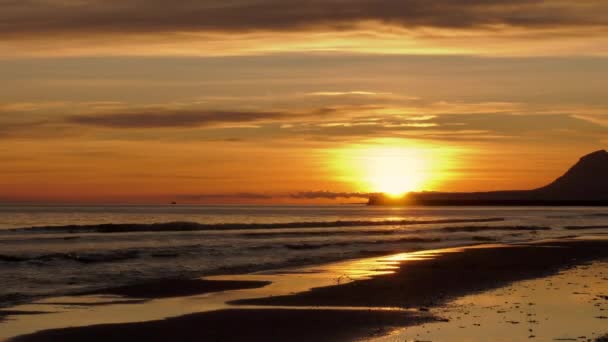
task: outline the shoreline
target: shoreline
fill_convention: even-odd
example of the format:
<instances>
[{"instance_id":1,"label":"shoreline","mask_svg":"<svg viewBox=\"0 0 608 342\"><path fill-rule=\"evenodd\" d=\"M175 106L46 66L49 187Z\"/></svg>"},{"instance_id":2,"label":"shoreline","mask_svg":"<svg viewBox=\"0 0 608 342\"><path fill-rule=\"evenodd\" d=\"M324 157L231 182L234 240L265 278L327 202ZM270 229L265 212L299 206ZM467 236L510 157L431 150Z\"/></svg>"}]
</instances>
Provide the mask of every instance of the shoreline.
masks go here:
<instances>
[{"instance_id":1,"label":"shoreline","mask_svg":"<svg viewBox=\"0 0 608 342\"><path fill-rule=\"evenodd\" d=\"M280 320L284 328L279 336L283 338L302 333L306 339L347 339L385 334L390 330L409 325L435 321L442 319L428 314L428 308L438 307L453 299L502 287L519 281L546 277L573 266L608 257L608 240L571 239L512 245L490 245L398 254L385 257L362 259L358 262L379 262L366 270L356 269L349 276L347 267L356 265L357 261L318 266L270 271L251 275L208 277L204 281L272 281L272 284L258 289L215 292L205 296L187 297L189 301L203 303L206 297L227 301L210 311L169 316L137 323L124 322L97 326L93 325L70 328L49 329L16 338L15 341L47 341L51 339L74 341L83 339L106 340L128 333L149 340L162 340L176 337L163 335L163 331L180 331L179 339L186 340L196 338L228 338L234 326L248 327L247 336L253 341L267 339L269 331L258 327L260 316L273 321ZM149 310L157 310L160 297L146 292L145 287L132 287L128 297L117 297L113 299L143 298L151 301L132 305L149 306ZM310 333L305 323L316 319L334 324ZM362 329L355 331L337 322L354 319ZM205 332L196 329L213 321L213 329ZM109 302L106 307L112 308L113 304ZM195 291L185 294L193 295Z\"/></svg>"},{"instance_id":2,"label":"shoreline","mask_svg":"<svg viewBox=\"0 0 608 342\"><path fill-rule=\"evenodd\" d=\"M205 208L183 210L169 216L152 208L109 210L101 207L88 214L77 209L47 213L40 211L4 214L5 222L40 222L39 226L52 225L46 232L0 230L0 263L5 271L0 298L0 307L7 307L55 296L64 296L86 291L169 278L190 278L215 275L234 275L287 267L296 267L403 252L434 249L482 243L509 243L588 234L600 234L604 231L606 212L599 208L542 209L508 208L429 209L425 208L402 210L370 208L294 208L287 210L274 207L262 208L248 208L239 209L224 208L220 210ZM102 221L100 214L108 215L109 231L125 226L134 232L114 233L89 232L97 230L96 220ZM317 228L262 228L267 223L277 223L286 227L303 225L317 226L315 222L324 222L347 227ZM259 224L243 230L207 230L221 224L230 222ZM175 221L203 222L205 225L175 224L167 223ZM84 225L72 232L65 228L75 223ZM138 219L134 215L141 212L147 214ZM148 227L147 221L162 223ZM132 227L127 222L140 222Z\"/></svg>"},{"instance_id":3,"label":"shoreline","mask_svg":"<svg viewBox=\"0 0 608 342\"><path fill-rule=\"evenodd\" d=\"M495 289L514 282L548 276L568 267L608 257L608 240L566 240L556 241L503 245L481 245L454 249L445 253L440 250L436 258L411 261L403 264L393 273L346 284L313 289L304 293L260 299L240 300L233 303L243 305L279 305L296 306L300 305L365 306L375 307L394 306L409 308L441 305L450 299L473 293Z\"/></svg>"}]
</instances>

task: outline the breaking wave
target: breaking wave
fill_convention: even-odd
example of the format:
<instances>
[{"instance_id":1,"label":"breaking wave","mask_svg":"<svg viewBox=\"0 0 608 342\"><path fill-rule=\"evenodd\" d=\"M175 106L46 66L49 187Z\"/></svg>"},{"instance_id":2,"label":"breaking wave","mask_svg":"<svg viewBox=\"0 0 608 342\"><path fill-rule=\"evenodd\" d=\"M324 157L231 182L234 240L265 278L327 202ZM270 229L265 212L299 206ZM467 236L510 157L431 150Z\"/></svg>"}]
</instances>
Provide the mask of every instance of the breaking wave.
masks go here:
<instances>
[{"instance_id":1,"label":"breaking wave","mask_svg":"<svg viewBox=\"0 0 608 342\"><path fill-rule=\"evenodd\" d=\"M11 232L62 233L117 233L140 232L166 232L193 231L212 231L270 229L301 228L335 228L377 226L408 225L441 224L466 223L483 223L504 221L504 218L474 218L470 219L421 220L385 220L375 221L371 220L339 221L301 222L277 223L233 223L205 224L190 222L177 222L146 224L110 224L88 225L47 226L41 227L19 228L7 230Z\"/></svg>"}]
</instances>

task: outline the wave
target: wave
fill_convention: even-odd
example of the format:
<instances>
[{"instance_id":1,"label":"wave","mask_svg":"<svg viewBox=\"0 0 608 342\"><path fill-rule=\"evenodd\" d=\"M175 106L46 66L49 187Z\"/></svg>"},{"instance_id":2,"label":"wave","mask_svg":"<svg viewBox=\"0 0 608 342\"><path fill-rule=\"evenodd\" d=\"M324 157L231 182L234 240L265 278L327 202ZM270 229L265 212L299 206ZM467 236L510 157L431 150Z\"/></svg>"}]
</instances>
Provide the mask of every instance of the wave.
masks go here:
<instances>
[{"instance_id":1,"label":"wave","mask_svg":"<svg viewBox=\"0 0 608 342\"><path fill-rule=\"evenodd\" d=\"M564 229L571 230L597 230L608 229L608 225L590 225L586 226L568 226L564 227Z\"/></svg>"},{"instance_id":2,"label":"wave","mask_svg":"<svg viewBox=\"0 0 608 342\"><path fill-rule=\"evenodd\" d=\"M608 213L590 213L582 214L578 213L580 214L572 214L552 215L548 215L544 217L549 218L564 219L585 218L599 218L608 217Z\"/></svg>"},{"instance_id":3,"label":"wave","mask_svg":"<svg viewBox=\"0 0 608 342\"><path fill-rule=\"evenodd\" d=\"M539 226L467 226L463 227L448 227L437 229L440 231L451 233L460 232L469 232L492 231L542 231L551 230L551 227Z\"/></svg>"},{"instance_id":4,"label":"wave","mask_svg":"<svg viewBox=\"0 0 608 342\"><path fill-rule=\"evenodd\" d=\"M305 250L318 249L328 247L341 247L355 245L374 245L387 244L410 243L438 243L446 240L438 237L415 237L409 236L400 238L393 239L362 241L344 241L324 243L311 243L285 244L284 248L295 250ZM471 232L494 231L524 231L533 232L550 230L550 227L526 226L500 226L498 227L484 226L482 227L453 227L441 228L433 231L444 231L450 233ZM473 242L488 242L499 241L500 237L484 236L476 235L468 237L460 237L457 239L468 239ZM451 239L446 237L447 241Z\"/></svg>"},{"instance_id":5,"label":"wave","mask_svg":"<svg viewBox=\"0 0 608 342\"><path fill-rule=\"evenodd\" d=\"M433 229L419 230L412 230L406 231L397 229L391 230L368 230L346 231L314 231L274 232L254 232L238 234L238 236L242 237L259 239L272 238L318 237L316 236L327 237L332 237L337 236L341 237L354 236L386 236L402 234L437 233L437 232L446 233L458 233L490 231L542 231L551 230L551 227L539 226L460 226L456 227L446 227Z\"/></svg>"},{"instance_id":6,"label":"wave","mask_svg":"<svg viewBox=\"0 0 608 342\"><path fill-rule=\"evenodd\" d=\"M380 221L368 220L346 221L294 222L282 223L230 223L208 224L189 222L177 222L146 224L110 224L88 225L47 226L10 229L9 232L34 232L41 233L45 232L54 233L118 233L141 232L168 232L191 231L210 231L241 230L270 229L301 228L338 228L372 226L411 225L438 224L469 223L481 223L505 221L505 218L475 218L473 219L467 219L421 220L384 220Z\"/></svg>"},{"instance_id":7,"label":"wave","mask_svg":"<svg viewBox=\"0 0 608 342\"><path fill-rule=\"evenodd\" d=\"M389 240L365 241L340 242L330 243L325 243L313 244L309 243L293 244L285 244L284 247L288 249L297 250L305 250L318 249L328 247L339 247L351 245L374 245L383 244L406 243L432 243L441 242L442 240L438 238L424 238L408 237L410 238L405 238Z\"/></svg>"},{"instance_id":8,"label":"wave","mask_svg":"<svg viewBox=\"0 0 608 342\"><path fill-rule=\"evenodd\" d=\"M124 252L100 253L56 253L31 256L24 256L6 255L0 254L0 262L30 262L34 261L43 262L49 262L57 260L67 260L82 263L92 263L113 262L129 260L138 258L140 255L139 251L126 251Z\"/></svg>"},{"instance_id":9,"label":"wave","mask_svg":"<svg viewBox=\"0 0 608 342\"><path fill-rule=\"evenodd\" d=\"M498 241L498 239L494 237L486 236L472 236L471 239L472 241L479 242L493 242Z\"/></svg>"}]
</instances>

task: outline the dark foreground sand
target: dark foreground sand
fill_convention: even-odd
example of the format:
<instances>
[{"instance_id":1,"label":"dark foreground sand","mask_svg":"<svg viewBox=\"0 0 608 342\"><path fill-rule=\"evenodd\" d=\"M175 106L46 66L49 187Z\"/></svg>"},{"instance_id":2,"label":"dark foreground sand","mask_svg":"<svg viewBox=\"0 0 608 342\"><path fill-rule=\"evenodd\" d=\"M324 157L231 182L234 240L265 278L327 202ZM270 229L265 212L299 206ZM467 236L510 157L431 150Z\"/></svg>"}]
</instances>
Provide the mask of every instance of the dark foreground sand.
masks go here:
<instances>
[{"instance_id":1,"label":"dark foreground sand","mask_svg":"<svg viewBox=\"0 0 608 342\"><path fill-rule=\"evenodd\" d=\"M151 322L117 324L50 330L19 337L14 341L120 341L125 340L168 341L231 341L235 340L262 341L274 340L307 341L331 341L370 337L386 332L392 328L430 322L437 319L427 312L427 308L439 306L454 298L476 292L498 288L516 281L541 277L553 274L564 268L608 257L608 241L598 240L566 240L508 247L472 248L442 254L431 260L411 260L403 263L394 273L291 295L257 299L244 299L233 303L264 306L269 308L239 308L195 314ZM144 286L126 291L109 292L141 298L150 298L159 292L153 288ZM371 309L381 307L417 308L417 311ZM371 310L355 310L348 307L370 307ZM335 309L314 309L309 306L330 307Z\"/></svg>"},{"instance_id":2,"label":"dark foreground sand","mask_svg":"<svg viewBox=\"0 0 608 342\"><path fill-rule=\"evenodd\" d=\"M370 336L384 332L386 328L405 326L434 320L428 315L407 312L336 310L242 309L233 309L190 315L153 322L112 325L103 325L81 328L48 331L15 339L15 341L160 341L325 341L348 340L363 336Z\"/></svg>"}]
</instances>

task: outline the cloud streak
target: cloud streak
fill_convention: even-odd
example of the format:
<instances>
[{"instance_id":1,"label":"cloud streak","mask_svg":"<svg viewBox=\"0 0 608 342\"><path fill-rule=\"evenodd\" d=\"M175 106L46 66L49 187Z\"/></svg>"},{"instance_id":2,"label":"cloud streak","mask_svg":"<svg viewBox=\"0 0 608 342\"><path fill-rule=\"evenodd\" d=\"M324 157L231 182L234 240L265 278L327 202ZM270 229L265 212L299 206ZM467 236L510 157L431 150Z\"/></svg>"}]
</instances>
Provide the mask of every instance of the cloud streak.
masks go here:
<instances>
[{"instance_id":1,"label":"cloud streak","mask_svg":"<svg viewBox=\"0 0 608 342\"><path fill-rule=\"evenodd\" d=\"M277 112L233 111L178 110L166 110L146 110L120 113L100 114L78 115L71 116L66 119L68 123L91 126L111 128L121 128L130 129L143 128L188 128L213 125L218 124L236 124L249 123L262 120L277 119L285 115Z\"/></svg>"},{"instance_id":2,"label":"cloud streak","mask_svg":"<svg viewBox=\"0 0 608 342\"><path fill-rule=\"evenodd\" d=\"M372 22L406 28L434 28L465 29L507 26L529 28L576 27L595 27L608 25L608 19L604 14L608 6L604 1L588 0L579 1L501 0L313 0L294 3L281 0L183 1L175 2L163 0L92 0L79 2L58 0L22 0L18 1L2 1L3 19L0 23L0 36L49 35L67 33L106 33L110 32L140 34L168 32L239 32L262 31L294 31L312 29L321 29L337 31L353 29L364 23Z\"/></svg>"},{"instance_id":3,"label":"cloud streak","mask_svg":"<svg viewBox=\"0 0 608 342\"><path fill-rule=\"evenodd\" d=\"M479 105L441 102L439 107L422 103L415 107L372 105L301 108L297 111L283 108L275 111L245 110L241 108L218 110L189 107L182 109L168 106L112 108L88 113L79 107L60 109L71 114L46 115L44 107L33 116L7 105L8 110L0 110L7 115L0 120L0 139L40 139L91 134L100 140L119 137L129 140L156 139L160 136L167 139L230 142L251 141L261 142L290 140L324 142L354 142L368 139L385 138L421 139L443 141L502 141L506 139L547 140L565 139L572 135L589 142L597 141L608 133L604 115L585 114L587 110L581 110L581 114L567 114L556 112L521 108L515 105L487 104ZM498 107L492 112L493 105Z\"/></svg>"},{"instance_id":4,"label":"cloud streak","mask_svg":"<svg viewBox=\"0 0 608 342\"><path fill-rule=\"evenodd\" d=\"M342 192L320 191L308 191L306 192L299 192L290 194L290 198L295 199L329 199L333 200L343 198L355 198L368 199L371 195L370 193L348 192Z\"/></svg>"},{"instance_id":5,"label":"cloud streak","mask_svg":"<svg viewBox=\"0 0 608 342\"><path fill-rule=\"evenodd\" d=\"M228 201L235 200L261 200L272 199L275 197L269 194L257 193L241 192L239 193L213 193L191 194L185 194L177 195L176 198L180 200L189 201L220 201L224 200Z\"/></svg>"},{"instance_id":6,"label":"cloud streak","mask_svg":"<svg viewBox=\"0 0 608 342\"><path fill-rule=\"evenodd\" d=\"M308 93L305 95L312 96L323 96L327 97L348 96L375 96L388 95L392 95L392 93L380 93L368 91L337 91L329 92L331 91L326 91L324 92L316 92Z\"/></svg>"},{"instance_id":7,"label":"cloud streak","mask_svg":"<svg viewBox=\"0 0 608 342\"><path fill-rule=\"evenodd\" d=\"M177 195L176 199L184 201L222 201L245 200L265 200L283 198L283 199L302 200L320 200L357 199L368 199L373 193L347 192L319 191L301 191L303 192L287 193L277 193L273 194L263 193L239 192L235 193L212 193L190 194L185 194Z\"/></svg>"}]
</instances>

